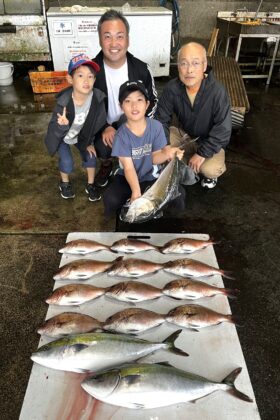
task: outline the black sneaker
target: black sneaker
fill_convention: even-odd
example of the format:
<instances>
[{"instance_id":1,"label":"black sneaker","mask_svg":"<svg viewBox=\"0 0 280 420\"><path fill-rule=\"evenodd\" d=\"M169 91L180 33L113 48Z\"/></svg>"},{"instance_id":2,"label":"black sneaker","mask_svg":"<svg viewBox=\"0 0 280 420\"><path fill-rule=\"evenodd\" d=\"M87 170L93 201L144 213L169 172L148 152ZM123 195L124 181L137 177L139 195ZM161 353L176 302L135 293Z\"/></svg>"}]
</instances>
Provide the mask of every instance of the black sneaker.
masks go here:
<instances>
[{"instance_id":1,"label":"black sneaker","mask_svg":"<svg viewBox=\"0 0 280 420\"><path fill-rule=\"evenodd\" d=\"M60 193L62 198L67 199L71 199L75 197L75 195L73 191L72 186L70 182L60 182L59 187Z\"/></svg>"},{"instance_id":2,"label":"black sneaker","mask_svg":"<svg viewBox=\"0 0 280 420\"><path fill-rule=\"evenodd\" d=\"M95 178L95 185L97 185L99 187L105 187L108 183L109 178L113 173L113 162L110 160L108 160L101 163L101 166Z\"/></svg>"},{"instance_id":3,"label":"black sneaker","mask_svg":"<svg viewBox=\"0 0 280 420\"><path fill-rule=\"evenodd\" d=\"M213 188L217 185L217 178L211 178L213 179L207 178L203 178L201 181L201 186L204 188L212 189Z\"/></svg>"},{"instance_id":4,"label":"black sneaker","mask_svg":"<svg viewBox=\"0 0 280 420\"><path fill-rule=\"evenodd\" d=\"M87 184L86 188L85 189L86 192L89 196L89 201L93 201L91 202L97 201L101 199L101 195L98 191L98 190L94 184Z\"/></svg>"}]
</instances>

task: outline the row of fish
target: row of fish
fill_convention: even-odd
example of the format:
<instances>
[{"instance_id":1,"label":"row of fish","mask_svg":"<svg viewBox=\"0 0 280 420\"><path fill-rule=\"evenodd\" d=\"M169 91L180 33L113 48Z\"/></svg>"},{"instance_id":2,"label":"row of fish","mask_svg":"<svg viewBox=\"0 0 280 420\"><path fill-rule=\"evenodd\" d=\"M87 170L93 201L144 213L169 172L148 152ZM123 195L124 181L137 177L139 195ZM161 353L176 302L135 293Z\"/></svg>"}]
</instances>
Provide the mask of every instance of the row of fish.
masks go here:
<instances>
[{"instance_id":1,"label":"row of fish","mask_svg":"<svg viewBox=\"0 0 280 420\"><path fill-rule=\"evenodd\" d=\"M229 272L214 267L199 261L187 258L179 259L162 263L153 262L148 260L133 258L126 259L122 256L112 261L102 261L87 259L79 259L68 263L59 268L58 272L53 276L54 280L86 280L97 274L106 273L110 276L130 277L135 278L155 273L162 269L166 272L180 276L197 277L203 277L218 274L231 279L233 278Z\"/></svg>"},{"instance_id":2,"label":"row of fish","mask_svg":"<svg viewBox=\"0 0 280 420\"><path fill-rule=\"evenodd\" d=\"M233 289L216 287L204 282L187 278L169 281L162 289L145 283L134 280L124 281L105 288L82 283L77 283L69 284L59 287L53 291L51 295L46 299L46 303L57 305L80 305L104 295L115 300L131 303L137 303L145 301L157 299L164 295L174 299L181 300L186 299L193 300L206 297L212 297L216 295L224 295L232 298L236 297L239 291L238 289Z\"/></svg>"},{"instance_id":3,"label":"row of fish","mask_svg":"<svg viewBox=\"0 0 280 420\"><path fill-rule=\"evenodd\" d=\"M87 254L105 250L120 253L136 253L145 251L154 250L166 254L185 254L194 252L200 250L217 243L212 240L201 240L181 237L168 241L162 246L157 246L145 241L135 238L126 238L116 241L110 246L93 240L85 239L78 239L67 242L65 246L58 251L61 253L79 255L85 255Z\"/></svg>"},{"instance_id":4,"label":"row of fish","mask_svg":"<svg viewBox=\"0 0 280 420\"><path fill-rule=\"evenodd\" d=\"M185 304L172 309L166 314L162 314L142 308L129 308L121 310L110 316L103 322L101 322L87 315L71 312L59 314L49 319L38 329L38 333L53 337L58 337L70 334L88 332L101 329L110 332L128 334L138 334L143 333L166 322L185 328L197 331L202 328L217 325L223 322L235 323L235 319L233 315L220 313L203 306L195 304Z\"/></svg>"}]
</instances>

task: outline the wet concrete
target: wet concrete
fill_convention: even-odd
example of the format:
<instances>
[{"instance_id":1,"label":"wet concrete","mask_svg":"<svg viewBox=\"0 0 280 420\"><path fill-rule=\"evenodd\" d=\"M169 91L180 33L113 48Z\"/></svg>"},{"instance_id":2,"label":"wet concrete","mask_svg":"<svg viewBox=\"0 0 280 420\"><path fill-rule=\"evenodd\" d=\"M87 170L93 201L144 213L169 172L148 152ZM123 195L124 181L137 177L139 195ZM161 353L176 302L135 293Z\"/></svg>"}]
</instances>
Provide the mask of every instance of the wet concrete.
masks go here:
<instances>
[{"instance_id":1,"label":"wet concrete","mask_svg":"<svg viewBox=\"0 0 280 420\"><path fill-rule=\"evenodd\" d=\"M279 269L278 265L280 232L279 205L280 201L280 155L279 151L280 113L280 91L277 83L273 83L266 94L261 83L252 82L246 85L252 111L247 115L244 129L234 134L227 152L227 171L214 190L206 192L198 185L187 188L186 212L179 216L172 216L165 212L164 218L147 223L132 226L113 220L105 225L102 214L102 203L89 203L84 191L85 176L79 166L78 155L74 181L76 192L75 200L62 200L58 193L56 160L47 156L42 140L50 115L46 112L34 112L27 103L36 103L27 85L24 90L16 90L20 98L17 113L12 112L13 103L0 106L0 158L1 162L0 181L0 266L2 295L0 324L1 336L1 368L0 382L2 419L18 419L32 365L30 355L37 346L39 339L35 331L46 315L47 307L44 300L53 288L52 276L59 264L60 256L57 251L65 241L67 233L71 231L185 232L190 233L206 233L221 242L214 247L220 267L232 271L236 280L225 280L226 286L240 289L241 293L236 301L230 302L233 314L239 318L238 333L262 419L277 420L280 414L278 399L279 379ZM160 79L158 87L163 87Z\"/></svg>"}]
</instances>

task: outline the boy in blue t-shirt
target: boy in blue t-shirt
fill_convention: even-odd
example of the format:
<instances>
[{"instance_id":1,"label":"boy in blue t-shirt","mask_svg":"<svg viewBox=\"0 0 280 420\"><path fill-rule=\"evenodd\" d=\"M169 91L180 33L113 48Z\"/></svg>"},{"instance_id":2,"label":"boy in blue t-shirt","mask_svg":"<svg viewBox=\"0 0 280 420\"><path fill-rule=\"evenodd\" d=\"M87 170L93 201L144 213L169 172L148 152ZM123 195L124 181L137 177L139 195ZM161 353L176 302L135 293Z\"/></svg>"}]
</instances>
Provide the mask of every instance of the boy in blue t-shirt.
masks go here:
<instances>
[{"instance_id":1,"label":"boy in blue t-shirt","mask_svg":"<svg viewBox=\"0 0 280 420\"><path fill-rule=\"evenodd\" d=\"M118 157L120 168L112 183L106 191L103 196L105 211L105 218L109 217L120 210L127 200L133 201L141 196L144 191L156 181L157 175L157 169L154 165L159 165L174 158L176 154L179 159L182 159L184 152L176 147L165 147L167 142L162 125L159 121L147 118L145 114L149 104L149 100L148 93L143 83L139 81L128 81L121 85L119 93L119 102L127 120L118 130L115 136L112 151L112 156Z\"/></svg>"}]
</instances>

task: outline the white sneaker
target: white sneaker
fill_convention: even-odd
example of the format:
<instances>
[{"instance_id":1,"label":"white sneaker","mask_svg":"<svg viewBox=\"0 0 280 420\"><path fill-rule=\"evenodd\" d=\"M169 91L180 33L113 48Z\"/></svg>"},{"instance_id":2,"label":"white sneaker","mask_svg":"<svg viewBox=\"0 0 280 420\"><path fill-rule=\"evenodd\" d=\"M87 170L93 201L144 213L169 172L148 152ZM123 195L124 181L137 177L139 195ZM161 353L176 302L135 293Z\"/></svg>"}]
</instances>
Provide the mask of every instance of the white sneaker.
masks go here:
<instances>
[{"instance_id":1,"label":"white sneaker","mask_svg":"<svg viewBox=\"0 0 280 420\"><path fill-rule=\"evenodd\" d=\"M202 187L210 189L214 188L217 184L217 178L211 178L213 179L207 178L203 178L201 181L201 185Z\"/></svg>"}]
</instances>

